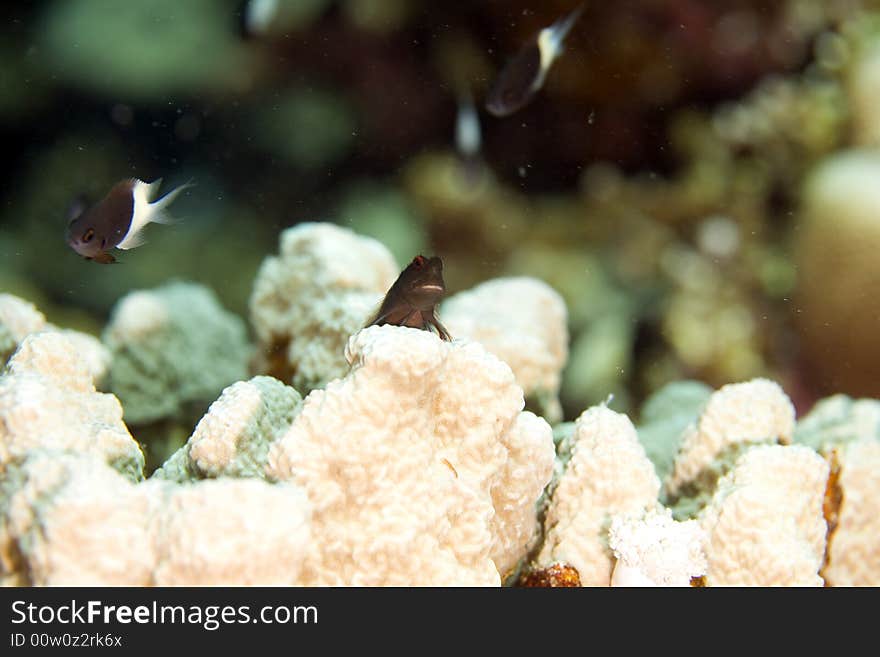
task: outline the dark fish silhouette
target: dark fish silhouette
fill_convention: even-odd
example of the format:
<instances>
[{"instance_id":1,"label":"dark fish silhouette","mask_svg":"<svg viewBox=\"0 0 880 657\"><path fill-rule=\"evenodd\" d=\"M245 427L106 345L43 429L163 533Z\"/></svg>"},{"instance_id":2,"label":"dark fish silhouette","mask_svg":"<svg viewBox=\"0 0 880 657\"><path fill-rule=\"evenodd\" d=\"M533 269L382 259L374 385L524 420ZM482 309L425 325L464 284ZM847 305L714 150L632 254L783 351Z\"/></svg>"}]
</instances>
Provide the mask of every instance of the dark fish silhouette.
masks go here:
<instances>
[{"instance_id":1,"label":"dark fish silhouette","mask_svg":"<svg viewBox=\"0 0 880 657\"><path fill-rule=\"evenodd\" d=\"M426 258L418 254L402 272L387 293L379 309L373 319L368 322L367 326L389 324L419 328L425 330L436 329L441 338L448 341L453 339L437 318L435 308L445 294L445 285L442 273L442 260L438 257Z\"/></svg>"},{"instance_id":2,"label":"dark fish silhouette","mask_svg":"<svg viewBox=\"0 0 880 657\"><path fill-rule=\"evenodd\" d=\"M564 39L582 13L585 6L581 5L565 17L557 21L549 27L543 29L506 64L489 90L485 104L486 109L492 114L499 117L510 115L525 106L542 86L551 64L561 53Z\"/></svg>"},{"instance_id":3,"label":"dark fish silhouette","mask_svg":"<svg viewBox=\"0 0 880 657\"><path fill-rule=\"evenodd\" d=\"M68 213L68 225L66 233L66 241L73 250L86 259L105 264L117 262L108 250L115 248L125 250L134 248L144 243L143 229L149 222L172 224L173 220L163 211L184 188L191 187L191 182L180 186L156 201L150 202L161 183L161 179L148 183L135 179L128 179L118 182L101 201L87 209L83 198L79 197L72 203Z\"/></svg>"}]
</instances>

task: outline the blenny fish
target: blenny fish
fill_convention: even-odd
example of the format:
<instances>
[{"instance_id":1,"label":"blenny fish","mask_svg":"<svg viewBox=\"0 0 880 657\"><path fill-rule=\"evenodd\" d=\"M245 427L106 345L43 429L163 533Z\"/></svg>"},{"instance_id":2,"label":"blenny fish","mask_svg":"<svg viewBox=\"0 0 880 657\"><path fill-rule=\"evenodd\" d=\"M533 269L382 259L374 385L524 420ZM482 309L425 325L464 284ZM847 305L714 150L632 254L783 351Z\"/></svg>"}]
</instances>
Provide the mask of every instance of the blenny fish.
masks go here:
<instances>
[{"instance_id":1,"label":"blenny fish","mask_svg":"<svg viewBox=\"0 0 880 657\"><path fill-rule=\"evenodd\" d=\"M510 115L526 105L543 85L548 71L552 63L562 52L563 41L584 10L582 5L550 26L541 30L505 65L490 88L486 98L485 107L492 114L499 117Z\"/></svg>"},{"instance_id":2,"label":"blenny fish","mask_svg":"<svg viewBox=\"0 0 880 657\"><path fill-rule=\"evenodd\" d=\"M389 324L431 330L432 326L443 340L452 341L451 336L436 316L436 306L445 294L445 285L442 272L442 260L438 257L427 258L418 254L398 277L387 293L379 309L373 318L368 322L367 326Z\"/></svg>"},{"instance_id":3,"label":"blenny fish","mask_svg":"<svg viewBox=\"0 0 880 657\"><path fill-rule=\"evenodd\" d=\"M179 193L193 184L187 183L176 188L158 200L152 201L161 183L161 178L150 184L137 179L128 179L118 182L101 201L87 209L81 198L76 200L69 211L66 238L67 244L77 253L87 259L103 264L117 262L109 250L115 248L127 250L144 244L143 229L149 223L173 223L173 219L164 211Z\"/></svg>"}]
</instances>

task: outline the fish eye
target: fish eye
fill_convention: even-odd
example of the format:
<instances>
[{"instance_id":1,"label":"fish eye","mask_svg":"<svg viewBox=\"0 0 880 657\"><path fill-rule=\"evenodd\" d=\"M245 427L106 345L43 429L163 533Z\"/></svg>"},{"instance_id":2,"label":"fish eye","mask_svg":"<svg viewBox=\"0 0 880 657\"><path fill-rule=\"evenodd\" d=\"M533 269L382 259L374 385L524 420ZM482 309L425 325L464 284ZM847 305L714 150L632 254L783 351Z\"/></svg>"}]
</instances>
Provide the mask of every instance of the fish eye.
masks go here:
<instances>
[{"instance_id":1,"label":"fish eye","mask_svg":"<svg viewBox=\"0 0 880 657\"><path fill-rule=\"evenodd\" d=\"M82 242L86 243L90 242L94 237L95 233L94 229L90 228L83 234L82 238Z\"/></svg>"},{"instance_id":2,"label":"fish eye","mask_svg":"<svg viewBox=\"0 0 880 657\"><path fill-rule=\"evenodd\" d=\"M418 268L422 268L425 264L426 260L423 256L419 255L414 258L414 259L412 264L416 267Z\"/></svg>"}]
</instances>

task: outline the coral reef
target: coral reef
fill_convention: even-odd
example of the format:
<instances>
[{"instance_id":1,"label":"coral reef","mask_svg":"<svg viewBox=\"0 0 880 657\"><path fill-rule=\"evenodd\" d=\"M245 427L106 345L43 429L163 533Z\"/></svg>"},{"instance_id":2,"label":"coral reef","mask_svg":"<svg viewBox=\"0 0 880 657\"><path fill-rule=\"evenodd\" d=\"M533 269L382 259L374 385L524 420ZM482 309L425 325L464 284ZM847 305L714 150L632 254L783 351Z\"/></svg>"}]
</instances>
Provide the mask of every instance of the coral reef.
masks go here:
<instances>
[{"instance_id":1,"label":"coral reef","mask_svg":"<svg viewBox=\"0 0 880 657\"><path fill-rule=\"evenodd\" d=\"M28 334L40 331L61 332L72 344L73 348L86 363L92 380L97 385L103 381L108 371L110 360L110 354L97 338L85 333L68 329L61 329L47 322L45 316L30 302L10 294L0 294L0 364L4 364Z\"/></svg>"},{"instance_id":2,"label":"coral reef","mask_svg":"<svg viewBox=\"0 0 880 657\"><path fill-rule=\"evenodd\" d=\"M658 392L643 409L638 433L628 417L599 404L552 430L544 419L526 410L521 375L474 338L445 342L432 333L406 327L374 326L355 331L344 347L345 373L303 398L295 389L268 375L231 383L210 407L185 444L145 481L143 454L122 421L122 404L112 395L95 391L93 364L66 332L47 325L35 307L8 295L0 305L2 324L17 346L0 377L0 581L10 585L119 584L494 585L513 582L525 586L854 585L877 582L877 464L880 459L880 401L829 397L796 425L792 404L778 384L761 378L712 390L697 382L680 382ZM512 287L525 302L523 325L510 328L515 338L547 350L560 326L556 293L534 281L518 279L488 283ZM113 326L134 338L139 327L167 326L153 293L139 293L150 312ZM484 303L464 304L448 316L469 319L488 311L496 294ZM558 381L559 367L546 362L544 372Z\"/></svg>"},{"instance_id":3,"label":"coral reef","mask_svg":"<svg viewBox=\"0 0 880 657\"><path fill-rule=\"evenodd\" d=\"M652 509L636 516L617 515L613 517L608 536L609 546L614 553L616 560L611 577L611 586L690 586L693 579L705 576L707 566L704 551L705 536L699 524L694 519L681 522L673 520L671 511L667 509Z\"/></svg>"},{"instance_id":4,"label":"coral reef","mask_svg":"<svg viewBox=\"0 0 880 657\"><path fill-rule=\"evenodd\" d=\"M0 506L6 532L1 537L5 581L35 584L132 584L277 583L323 585L496 584L524 558L537 536L536 502L551 475L553 455L550 425L523 408L525 398L509 367L475 342L445 342L429 332L394 326L364 328L350 339L346 352L352 371L301 401L296 391L267 376L230 385L200 422L187 444L148 480L133 485L70 439L70 445L42 444L39 431L12 456ZM31 341L65 338L39 332L27 338L12 359L4 384L21 385L15 375ZM69 430L81 437L95 431L72 423ZM283 565L266 556L275 551L286 555ZM72 357L79 376L85 377L84 363ZM47 418L61 412L51 405ZM35 525L49 529L35 536Z\"/></svg>"},{"instance_id":5,"label":"coral reef","mask_svg":"<svg viewBox=\"0 0 880 657\"><path fill-rule=\"evenodd\" d=\"M304 487L313 503L313 534L319 538L303 572L304 584L496 584L525 555L536 535L534 505L551 475L553 454L550 428L542 419L522 410L524 399L509 367L475 343L449 343L428 332L403 327L377 326L364 329L351 338L346 351L353 367L349 375L308 396L289 430L270 448L267 475L274 480L292 480Z\"/></svg>"},{"instance_id":6,"label":"coral reef","mask_svg":"<svg viewBox=\"0 0 880 657\"><path fill-rule=\"evenodd\" d=\"M610 515L621 513L637 513L654 507L660 491L660 482L638 439L635 429L628 418L603 406L587 409L576 421L572 438L571 455L553 491L544 520L545 534L542 548L536 559L537 568L543 568L559 561L569 564L578 572L582 586L609 586L614 560L606 539Z\"/></svg>"},{"instance_id":7,"label":"coral reef","mask_svg":"<svg viewBox=\"0 0 880 657\"><path fill-rule=\"evenodd\" d=\"M349 336L361 328L399 273L399 268L386 248L375 240L357 235L349 230L325 223L302 223L283 232L280 239L280 253L265 260L256 277L250 303L250 320L257 337L260 355L256 369L292 384L298 390L307 392L345 374L348 368L343 349Z\"/></svg>"},{"instance_id":8,"label":"coral reef","mask_svg":"<svg viewBox=\"0 0 880 657\"><path fill-rule=\"evenodd\" d=\"M0 377L0 473L36 449L96 456L133 481L143 478L144 456L122 420L123 408L114 396L96 391L89 362L77 353L76 345L63 332L41 331L25 336Z\"/></svg>"},{"instance_id":9,"label":"coral reef","mask_svg":"<svg viewBox=\"0 0 880 657\"><path fill-rule=\"evenodd\" d=\"M0 517L4 530L0 534L0 580L21 585L113 586L182 585L289 585L297 582L309 540L309 507L302 490L292 484L271 485L259 480L233 479L213 480L184 485L154 479L135 485L92 457L36 449L10 469L9 477L0 487Z\"/></svg>"},{"instance_id":10,"label":"coral reef","mask_svg":"<svg viewBox=\"0 0 880 657\"><path fill-rule=\"evenodd\" d=\"M163 478L181 482L195 479L219 477L261 477L265 470L269 446L287 430L299 410L302 399L296 390L271 377L257 376L248 381L237 382L224 390L219 399L212 403L206 415L200 420L193 433L184 445L153 473L153 478Z\"/></svg>"},{"instance_id":11,"label":"coral reef","mask_svg":"<svg viewBox=\"0 0 880 657\"><path fill-rule=\"evenodd\" d=\"M727 385L710 396L697 421L689 425L684 432L671 472L665 482L665 494L677 501L678 515L683 515L680 508L688 508L687 515L692 514L691 504L699 506L706 501L700 495L712 490L714 483L741 451L757 443L790 443L795 424L795 412L791 402L777 383L763 379L757 379L744 383Z\"/></svg>"},{"instance_id":12,"label":"coral reef","mask_svg":"<svg viewBox=\"0 0 880 657\"><path fill-rule=\"evenodd\" d=\"M562 411L558 398L562 370L567 360L568 352L568 339L566 306L559 294L542 281L526 276L494 279L451 297L440 306L443 319L453 338L467 337L477 341L510 366L526 397L535 399L538 412L553 424L562 420Z\"/></svg>"},{"instance_id":13,"label":"coral reef","mask_svg":"<svg viewBox=\"0 0 880 657\"><path fill-rule=\"evenodd\" d=\"M822 510L829 467L823 458L811 449L801 446L763 445L750 448L736 461L731 470L718 481L712 501L700 514L699 523L707 535L706 548L707 561L706 584L710 586L823 586L823 579L819 574L825 549L826 525Z\"/></svg>"},{"instance_id":14,"label":"coral reef","mask_svg":"<svg viewBox=\"0 0 880 657\"><path fill-rule=\"evenodd\" d=\"M836 395L819 402L809 414L798 422L794 437L795 442L807 445L817 450L829 460L835 479L826 491L826 517L829 523L828 542L822 574L827 585L880 586L880 551L877 546L877 538L880 534L880 422L880 402L870 399L854 400L844 395Z\"/></svg>"},{"instance_id":15,"label":"coral reef","mask_svg":"<svg viewBox=\"0 0 880 657\"><path fill-rule=\"evenodd\" d=\"M131 292L117 302L102 339L112 357L107 386L122 402L127 422L137 424L180 415L187 404L207 404L227 385L245 377L251 352L243 321L222 308L211 290L194 283L174 282L155 289Z\"/></svg>"}]
</instances>

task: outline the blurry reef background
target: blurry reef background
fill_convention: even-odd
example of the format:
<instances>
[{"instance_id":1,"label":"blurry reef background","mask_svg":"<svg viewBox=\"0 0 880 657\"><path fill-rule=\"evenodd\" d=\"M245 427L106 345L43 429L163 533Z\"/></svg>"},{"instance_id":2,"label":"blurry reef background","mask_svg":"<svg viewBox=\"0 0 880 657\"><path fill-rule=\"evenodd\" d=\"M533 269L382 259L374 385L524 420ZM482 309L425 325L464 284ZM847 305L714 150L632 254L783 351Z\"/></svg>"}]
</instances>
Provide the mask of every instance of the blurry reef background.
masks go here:
<instances>
[{"instance_id":1,"label":"blurry reef background","mask_svg":"<svg viewBox=\"0 0 880 657\"><path fill-rule=\"evenodd\" d=\"M763 375L779 381L803 414L823 394L880 395L880 2L848 0L629 0L589 2L536 99L522 111L502 120L482 112L482 169L469 176L454 152L457 99L468 88L480 105L493 76L526 40L577 5L572 0L459 2L419 0L279 0L277 13L261 34L241 35L242 3L230 0L57 0L0 6L0 135L4 152L0 217L0 289L34 301L53 323L100 334L118 300L129 291L186 279L209 286L225 309L243 318L260 261L276 251L280 230L304 221L331 221L385 242L402 267L417 252L442 255L450 294L503 274L542 278L563 295L568 306L571 352L561 391L566 420L614 393L614 410L630 411L670 380L698 379L714 387ZM146 246L121 254L122 264L108 267L84 261L64 244L64 212L74 196L83 192L96 201L124 177L164 178L163 191L192 178L197 184L171 207L180 224L148 229Z\"/></svg>"}]
</instances>

